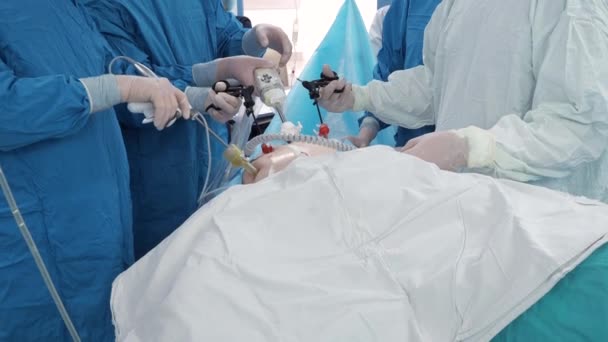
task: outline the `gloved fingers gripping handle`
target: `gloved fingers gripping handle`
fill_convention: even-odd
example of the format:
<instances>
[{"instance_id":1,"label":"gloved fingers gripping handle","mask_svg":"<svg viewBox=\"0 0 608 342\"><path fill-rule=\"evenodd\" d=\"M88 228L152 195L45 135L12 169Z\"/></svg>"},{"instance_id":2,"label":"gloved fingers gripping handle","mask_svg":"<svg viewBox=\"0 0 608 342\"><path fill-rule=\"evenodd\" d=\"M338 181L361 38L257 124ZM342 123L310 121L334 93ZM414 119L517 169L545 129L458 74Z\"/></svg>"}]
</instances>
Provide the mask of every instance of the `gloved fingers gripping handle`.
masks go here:
<instances>
[{"instance_id":1,"label":"gloved fingers gripping handle","mask_svg":"<svg viewBox=\"0 0 608 342\"><path fill-rule=\"evenodd\" d=\"M154 107L152 103L148 102L146 103L128 103L127 108L130 112L136 114L140 114L138 113L144 114L145 118L142 122L142 124L154 123ZM178 109L177 113L175 118L170 121L165 127L171 127L181 115L181 110Z\"/></svg>"}]
</instances>

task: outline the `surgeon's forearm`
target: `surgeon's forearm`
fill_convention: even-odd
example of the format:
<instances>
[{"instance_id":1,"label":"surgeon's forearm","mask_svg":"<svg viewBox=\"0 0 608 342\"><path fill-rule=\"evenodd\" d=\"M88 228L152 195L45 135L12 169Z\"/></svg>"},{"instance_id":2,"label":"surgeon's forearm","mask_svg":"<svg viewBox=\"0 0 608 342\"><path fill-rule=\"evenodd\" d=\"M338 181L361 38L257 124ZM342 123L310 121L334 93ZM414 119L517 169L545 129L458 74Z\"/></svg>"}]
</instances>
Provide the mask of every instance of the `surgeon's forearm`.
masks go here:
<instances>
[{"instance_id":1,"label":"surgeon's forearm","mask_svg":"<svg viewBox=\"0 0 608 342\"><path fill-rule=\"evenodd\" d=\"M243 35L242 42L242 48L245 53L250 56L259 57L263 56L266 52L266 48L260 45L256 36L256 27L249 30Z\"/></svg>"},{"instance_id":2,"label":"surgeon's forearm","mask_svg":"<svg viewBox=\"0 0 608 342\"><path fill-rule=\"evenodd\" d=\"M577 122L574 114L557 114L560 109L545 111L546 108L537 108L526 115L525 120L516 115L504 116L490 131L496 138L496 174L502 177L518 180L528 181L546 177L553 178L565 177L569 175L583 164L596 163L605 151L608 134L607 119L600 118L603 122L598 122L589 123Z\"/></svg>"},{"instance_id":3,"label":"surgeon's forearm","mask_svg":"<svg viewBox=\"0 0 608 342\"><path fill-rule=\"evenodd\" d=\"M193 80L195 85L199 87L211 87L215 83L218 78L218 64L219 60L215 60L210 62L200 63L193 65L192 70Z\"/></svg>"},{"instance_id":4,"label":"surgeon's forearm","mask_svg":"<svg viewBox=\"0 0 608 342\"><path fill-rule=\"evenodd\" d=\"M523 120L517 115L513 114L503 117L491 130L484 130L474 127L470 127L455 131L461 136L466 138L469 146L468 163L467 167L498 177L524 182L536 181L545 178L562 178L567 176L582 164L597 160L604 151L607 131L595 130L589 125L582 125L574 130L572 121L559 119L550 114L535 124ZM544 117L545 113L538 116Z\"/></svg>"},{"instance_id":5,"label":"surgeon's forearm","mask_svg":"<svg viewBox=\"0 0 608 342\"><path fill-rule=\"evenodd\" d=\"M409 128L419 128L428 125L434 124L434 117L432 109L432 94L429 77L423 66L395 72L390 75L388 82L373 81L364 86L353 85L353 90L355 101L353 111L367 110L386 123L393 124Z\"/></svg>"},{"instance_id":6,"label":"surgeon's forearm","mask_svg":"<svg viewBox=\"0 0 608 342\"><path fill-rule=\"evenodd\" d=\"M117 76L107 74L109 75L105 75L94 77L83 78L79 80L84 86L87 92L89 98L90 108L90 112L93 113L108 109L122 102L122 99L119 82L123 82L123 89L129 81L128 76Z\"/></svg>"},{"instance_id":7,"label":"surgeon's forearm","mask_svg":"<svg viewBox=\"0 0 608 342\"><path fill-rule=\"evenodd\" d=\"M239 55L243 55L242 40L244 39L243 35L249 30L244 28L240 21L231 13L224 10L218 5L215 22L217 33L217 41L216 45L218 57L226 57Z\"/></svg>"},{"instance_id":8,"label":"surgeon's forearm","mask_svg":"<svg viewBox=\"0 0 608 342\"><path fill-rule=\"evenodd\" d=\"M0 60L0 114L0 151L8 151L39 142L48 139L64 137L77 132L86 125L90 116L90 99L83 84L76 78L65 75L48 75L37 77L16 77L11 69Z\"/></svg>"},{"instance_id":9,"label":"surgeon's forearm","mask_svg":"<svg viewBox=\"0 0 608 342\"><path fill-rule=\"evenodd\" d=\"M210 88L204 87L188 87L185 89L185 93L193 109L201 113L206 112L205 104L210 90Z\"/></svg>"},{"instance_id":10,"label":"surgeon's forearm","mask_svg":"<svg viewBox=\"0 0 608 342\"><path fill-rule=\"evenodd\" d=\"M378 121L373 117L370 116L363 119L361 123L359 132L358 136L360 145L354 144L358 147L368 146L371 142L371 141L375 139L380 129L380 125Z\"/></svg>"}]
</instances>

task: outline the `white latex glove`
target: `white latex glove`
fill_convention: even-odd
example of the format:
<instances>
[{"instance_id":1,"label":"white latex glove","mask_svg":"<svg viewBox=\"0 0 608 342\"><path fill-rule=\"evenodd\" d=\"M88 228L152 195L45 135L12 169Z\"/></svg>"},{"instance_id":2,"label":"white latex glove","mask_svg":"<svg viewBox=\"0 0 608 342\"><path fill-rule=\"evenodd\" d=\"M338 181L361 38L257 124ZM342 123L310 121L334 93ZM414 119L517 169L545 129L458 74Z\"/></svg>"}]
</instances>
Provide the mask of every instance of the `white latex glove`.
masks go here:
<instances>
[{"instance_id":1,"label":"white latex glove","mask_svg":"<svg viewBox=\"0 0 608 342\"><path fill-rule=\"evenodd\" d=\"M436 164L441 170L456 171L467 166L467 161L469 153L469 148L467 139L452 131L443 131L430 133L414 139L410 140L404 147L400 148L400 151L417 157L428 162Z\"/></svg>"},{"instance_id":2,"label":"white latex glove","mask_svg":"<svg viewBox=\"0 0 608 342\"><path fill-rule=\"evenodd\" d=\"M319 92L320 96L318 100L318 105L329 111L335 113L340 113L352 110L355 100L352 90L352 84L348 83L342 79L330 82L327 86L321 88ZM333 72L328 65L323 65L323 74L329 77L333 77L334 76ZM342 92L336 92L336 90L341 90Z\"/></svg>"},{"instance_id":3,"label":"white latex glove","mask_svg":"<svg viewBox=\"0 0 608 342\"><path fill-rule=\"evenodd\" d=\"M117 76L117 80L122 102L150 104L154 108L150 111L140 111L153 120L155 127L159 130L166 128L169 123L176 118L179 113L186 119L190 119L190 105L185 94L175 87L166 78L154 78L131 76Z\"/></svg>"},{"instance_id":4,"label":"white latex glove","mask_svg":"<svg viewBox=\"0 0 608 342\"><path fill-rule=\"evenodd\" d=\"M218 93L210 89L204 105L206 112L211 115L213 119L219 122L224 123L228 121L234 117L238 112L240 108L242 103L241 99L222 92Z\"/></svg>"},{"instance_id":5,"label":"white latex glove","mask_svg":"<svg viewBox=\"0 0 608 342\"><path fill-rule=\"evenodd\" d=\"M255 83L254 71L259 68L275 68L274 62L261 58L246 56L235 56L233 57L222 58L217 60L217 66L216 81L222 80L235 79L239 81L243 85L247 86L254 85Z\"/></svg>"},{"instance_id":6,"label":"white latex glove","mask_svg":"<svg viewBox=\"0 0 608 342\"><path fill-rule=\"evenodd\" d=\"M259 45L264 48L270 48L280 53L281 57L279 63L281 67L285 66L291 57L293 47L286 33L278 27L267 24L260 24L253 27L253 29Z\"/></svg>"}]
</instances>

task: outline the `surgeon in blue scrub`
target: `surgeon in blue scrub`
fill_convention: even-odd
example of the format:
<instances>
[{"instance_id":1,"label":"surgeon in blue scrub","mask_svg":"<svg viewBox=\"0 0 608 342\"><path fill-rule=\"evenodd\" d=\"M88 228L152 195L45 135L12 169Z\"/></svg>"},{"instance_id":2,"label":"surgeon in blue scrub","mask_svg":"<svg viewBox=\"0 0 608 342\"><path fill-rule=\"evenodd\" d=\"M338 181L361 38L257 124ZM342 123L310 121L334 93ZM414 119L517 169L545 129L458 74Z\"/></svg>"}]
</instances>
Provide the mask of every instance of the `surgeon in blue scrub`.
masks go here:
<instances>
[{"instance_id":1,"label":"surgeon in blue scrub","mask_svg":"<svg viewBox=\"0 0 608 342\"><path fill-rule=\"evenodd\" d=\"M114 341L114 335L109 304L112 280L133 262L132 219L127 158L116 115L112 107L121 102L152 102L155 106L155 125L161 129L174 117L177 109L187 110L189 106L186 96L165 79L156 80L139 77L105 75L107 57L111 52L102 36L95 28L93 21L77 1L19 0L1 0L0 6L0 162L28 227L70 316L83 341ZM70 341L70 337L14 220L5 198L0 195L0 341Z\"/></svg>"},{"instance_id":2,"label":"surgeon in blue scrub","mask_svg":"<svg viewBox=\"0 0 608 342\"><path fill-rule=\"evenodd\" d=\"M384 20L382 36L382 46L377 57L377 64L374 69L374 79L387 81L389 75L394 71L408 69L423 64L422 57L422 51L424 35L424 31L435 9L442 0L393 0ZM358 147L367 147L379 131L390 126L379 119L372 113L367 112L360 120L360 130L358 136L348 138ZM417 129L410 129L403 127L399 127L395 135L395 142L397 147L402 147L411 139L434 131L435 126L425 126Z\"/></svg>"},{"instance_id":3,"label":"surgeon in blue scrub","mask_svg":"<svg viewBox=\"0 0 608 342\"><path fill-rule=\"evenodd\" d=\"M226 12L219 0L88 0L86 5L101 31L112 46L116 55L126 55L149 66L159 75L169 78L179 88L185 91L195 109L204 112L208 106L218 94L201 87L227 75L246 83L253 83L252 73L254 68L272 66L270 62L250 57L228 58L224 57L239 55L262 56L268 46L282 54L280 64L285 65L290 58L292 47L285 33L273 25L261 24L250 30L244 29L239 21L231 14ZM147 125L141 125L141 120L133 120L133 116L123 109L119 111L131 171L131 186L134 208L134 233L136 258L143 256L177 228L198 208L197 200L204 183L208 167L208 160L205 128L195 122L179 121L161 133ZM226 139L229 133L225 123L234 113L233 106L223 106L219 113L211 113L213 120L208 120L212 129ZM213 174L220 172L213 160L221 160L224 147L211 138L212 166ZM216 61L201 68L197 63ZM224 98L224 103L231 100Z\"/></svg>"}]
</instances>

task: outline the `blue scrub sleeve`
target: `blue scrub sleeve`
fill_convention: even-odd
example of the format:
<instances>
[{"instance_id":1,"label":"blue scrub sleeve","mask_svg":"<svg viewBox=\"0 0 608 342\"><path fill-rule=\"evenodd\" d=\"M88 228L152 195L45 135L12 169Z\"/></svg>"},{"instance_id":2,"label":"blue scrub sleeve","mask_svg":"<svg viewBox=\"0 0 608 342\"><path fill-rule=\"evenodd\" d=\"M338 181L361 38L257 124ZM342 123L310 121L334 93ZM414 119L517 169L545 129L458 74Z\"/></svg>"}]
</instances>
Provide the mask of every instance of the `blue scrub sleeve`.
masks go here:
<instances>
[{"instance_id":1,"label":"blue scrub sleeve","mask_svg":"<svg viewBox=\"0 0 608 342\"><path fill-rule=\"evenodd\" d=\"M159 76L167 78L178 88L183 91L189 85L193 83L192 69L192 65L168 65L164 66L152 64L148 58L148 54L138 46L145 46L145 43L138 44L139 38L137 26L129 12L120 4L110 1L91 1L86 4L87 8L93 15L95 21L100 31L108 41L116 55L120 55L127 56L147 66ZM124 63L116 63L121 67L116 67L110 72L134 75L138 75L137 71L130 64Z\"/></svg>"},{"instance_id":2,"label":"blue scrub sleeve","mask_svg":"<svg viewBox=\"0 0 608 342\"><path fill-rule=\"evenodd\" d=\"M160 77L164 77L170 80L174 86L183 91L188 86L193 83L192 66L174 65L162 66L152 64L146 52L139 48L137 43L140 38L137 33L137 26L129 12L121 5L117 3L109 1L91 1L86 4L87 8L93 15L95 21L101 33L106 37L115 55L127 56L147 66L156 74ZM130 113L125 106L120 105L116 108L119 120L124 125L130 127L142 127L143 115ZM118 61L109 72L116 74L135 75L139 75L136 69L129 63ZM139 45L144 46L143 42Z\"/></svg>"},{"instance_id":3,"label":"blue scrub sleeve","mask_svg":"<svg viewBox=\"0 0 608 342\"><path fill-rule=\"evenodd\" d=\"M55 75L31 78L17 78L12 70L0 59L0 151L8 151L39 142L48 139L64 137L77 132L86 125L91 111L89 100L86 90L82 83L76 78L63 75Z\"/></svg>"},{"instance_id":4,"label":"blue scrub sleeve","mask_svg":"<svg viewBox=\"0 0 608 342\"><path fill-rule=\"evenodd\" d=\"M407 1L403 1L396 4L391 5L386 13L383 24L382 41L382 45L377 57L377 63L373 71L373 76L375 80L387 81L389 76L393 71L403 69L403 61L401 58L400 64L393 63L393 51L394 51L401 47L394 46L395 42L392 35L397 34L405 36L405 32L400 32L403 28L402 17L403 7L407 5ZM377 118L372 112L365 112L364 116L359 119L359 126L368 117L374 118L377 122L381 131L382 130L391 126Z\"/></svg>"},{"instance_id":5,"label":"blue scrub sleeve","mask_svg":"<svg viewBox=\"0 0 608 342\"><path fill-rule=\"evenodd\" d=\"M249 30L242 27L242 25L234 15L224 10L219 0L216 0L216 34L218 38L217 45L218 57L226 57L246 54L243 50L242 43L244 34Z\"/></svg>"}]
</instances>

